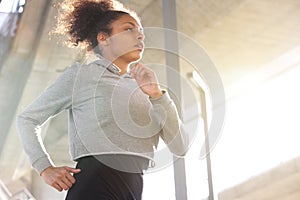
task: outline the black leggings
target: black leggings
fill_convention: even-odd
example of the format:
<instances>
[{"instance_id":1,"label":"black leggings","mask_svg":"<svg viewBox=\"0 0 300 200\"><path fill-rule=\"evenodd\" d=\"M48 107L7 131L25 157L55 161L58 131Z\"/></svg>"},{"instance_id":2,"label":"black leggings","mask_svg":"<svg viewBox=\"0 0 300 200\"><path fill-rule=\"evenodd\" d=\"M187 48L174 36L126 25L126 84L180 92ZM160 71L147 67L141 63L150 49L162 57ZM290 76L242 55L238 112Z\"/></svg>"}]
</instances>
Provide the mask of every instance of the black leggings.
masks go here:
<instances>
[{"instance_id":1,"label":"black leggings","mask_svg":"<svg viewBox=\"0 0 300 200\"><path fill-rule=\"evenodd\" d=\"M74 175L76 182L69 190L66 197L66 200L142 200L143 181L143 177L142 173L131 173L119 171L115 169L109 167L103 164L97 159L92 156L90 156L79 159L76 168L82 169L80 173Z\"/></svg>"}]
</instances>

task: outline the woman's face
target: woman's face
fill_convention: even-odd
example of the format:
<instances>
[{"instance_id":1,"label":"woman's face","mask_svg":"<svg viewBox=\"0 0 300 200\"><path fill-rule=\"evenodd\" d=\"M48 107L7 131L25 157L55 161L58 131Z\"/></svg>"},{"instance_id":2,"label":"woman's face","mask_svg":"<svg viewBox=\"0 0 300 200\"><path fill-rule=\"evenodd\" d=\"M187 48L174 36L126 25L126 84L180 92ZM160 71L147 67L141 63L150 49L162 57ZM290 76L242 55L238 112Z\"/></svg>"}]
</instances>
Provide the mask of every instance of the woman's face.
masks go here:
<instances>
[{"instance_id":1,"label":"woman's face","mask_svg":"<svg viewBox=\"0 0 300 200\"><path fill-rule=\"evenodd\" d=\"M111 24L112 31L110 37L107 39L108 43L106 47L106 51L110 53L111 56L115 59L121 59L126 62L130 63L141 59L144 49L144 37L143 30L140 24L134 18L129 15L125 14Z\"/></svg>"}]
</instances>

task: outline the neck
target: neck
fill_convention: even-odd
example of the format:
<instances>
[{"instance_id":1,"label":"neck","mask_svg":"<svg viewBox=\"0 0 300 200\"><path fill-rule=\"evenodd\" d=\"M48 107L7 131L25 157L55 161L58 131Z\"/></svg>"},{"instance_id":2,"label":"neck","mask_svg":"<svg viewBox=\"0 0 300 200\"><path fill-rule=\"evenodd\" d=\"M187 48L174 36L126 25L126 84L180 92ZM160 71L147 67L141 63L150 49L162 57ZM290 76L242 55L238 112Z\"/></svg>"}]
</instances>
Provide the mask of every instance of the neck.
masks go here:
<instances>
[{"instance_id":1,"label":"neck","mask_svg":"<svg viewBox=\"0 0 300 200\"><path fill-rule=\"evenodd\" d=\"M129 63L124 61L125 60L119 59L115 59L113 62L116 66L120 68L121 70L120 74L125 74L127 72L129 65Z\"/></svg>"}]
</instances>

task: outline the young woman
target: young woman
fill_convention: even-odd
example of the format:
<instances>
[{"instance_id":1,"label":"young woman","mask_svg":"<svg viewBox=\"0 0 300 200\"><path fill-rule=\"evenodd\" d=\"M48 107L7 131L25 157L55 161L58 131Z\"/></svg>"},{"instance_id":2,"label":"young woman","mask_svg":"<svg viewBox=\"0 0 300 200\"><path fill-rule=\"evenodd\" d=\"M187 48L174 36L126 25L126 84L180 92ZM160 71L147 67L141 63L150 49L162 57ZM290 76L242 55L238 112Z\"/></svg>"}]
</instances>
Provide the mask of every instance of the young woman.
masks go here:
<instances>
[{"instance_id":1,"label":"young woman","mask_svg":"<svg viewBox=\"0 0 300 200\"><path fill-rule=\"evenodd\" d=\"M17 117L17 126L25 151L28 155L33 166L46 182L59 191L68 190L67 199L73 200L78 199L122 199L126 200L141 199L143 186L143 171L147 169L153 158L154 151L158 143L159 136L163 139L173 153L180 156L186 152L186 139L180 130L180 123L175 106L168 93L160 88L155 73L144 65L137 62L141 59L144 49L144 35L140 21L134 13L124 8L116 1L83 0L73 1L67 0L64 5L65 10L61 13L56 30L68 35L71 43L76 46L85 46L89 55L86 64L75 63L71 66L31 104ZM39 128L50 118L63 110L69 110L69 128L70 152L73 160L77 162L76 169L66 166L58 167L54 165L45 149L39 134Z\"/></svg>"}]
</instances>

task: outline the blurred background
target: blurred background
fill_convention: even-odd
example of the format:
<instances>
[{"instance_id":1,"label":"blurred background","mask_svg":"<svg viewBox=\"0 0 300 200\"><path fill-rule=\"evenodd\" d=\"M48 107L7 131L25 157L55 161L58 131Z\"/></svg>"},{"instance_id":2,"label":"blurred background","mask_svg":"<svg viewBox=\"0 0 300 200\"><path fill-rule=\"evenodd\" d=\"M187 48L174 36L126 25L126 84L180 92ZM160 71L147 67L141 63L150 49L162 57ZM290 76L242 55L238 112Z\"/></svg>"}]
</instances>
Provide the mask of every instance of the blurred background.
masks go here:
<instances>
[{"instance_id":1,"label":"blurred background","mask_svg":"<svg viewBox=\"0 0 300 200\"><path fill-rule=\"evenodd\" d=\"M294 0L170 0L121 0L125 5L136 11L141 18L144 27L158 27L175 29L203 48L212 60L223 83L226 98L222 106L226 107L225 119L220 137L207 159L199 156L204 139L206 121L216 108L210 106L210 98L206 99L207 113L203 111L203 95L197 86L189 81L189 76L195 69L189 61L179 56L177 73L187 84L182 86L181 104L184 122L189 126L188 130L197 135L189 152L177 167L168 165L157 171L145 174L144 200L156 199L179 200L214 200L300 200L300 122L300 96L299 92L300 78L300 0ZM46 185L31 167L22 149L15 127L15 116L21 111L64 71L67 66L82 59L82 55L77 49L70 49L62 45L59 38L50 38L49 31L54 27L57 11L53 5L60 0L2 0L0 6L0 199L20 199L55 200L64 199L65 192L60 193ZM67 114L63 112L43 125L42 133L46 148L57 165L75 165L68 153ZM168 64L165 51L146 48L143 63ZM167 73L164 67L154 67L161 81L166 82ZM191 88L194 96L185 95L187 86ZM206 98L210 96L205 88Z\"/></svg>"}]
</instances>

